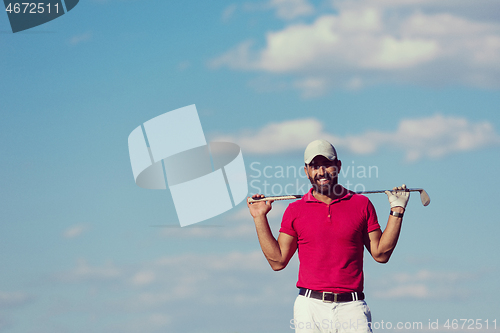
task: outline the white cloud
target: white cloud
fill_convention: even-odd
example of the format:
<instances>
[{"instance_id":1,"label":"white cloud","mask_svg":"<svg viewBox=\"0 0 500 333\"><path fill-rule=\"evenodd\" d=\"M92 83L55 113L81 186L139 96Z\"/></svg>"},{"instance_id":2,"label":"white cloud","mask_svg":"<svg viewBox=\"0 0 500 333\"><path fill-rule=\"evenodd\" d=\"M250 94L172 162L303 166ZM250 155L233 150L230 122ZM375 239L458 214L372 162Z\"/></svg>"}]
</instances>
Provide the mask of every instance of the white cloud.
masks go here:
<instances>
[{"instance_id":1,"label":"white cloud","mask_svg":"<svg viewBox=\"0 0 500 333\"><path fill-rule=\"evenodd\" d=\"M244 205L225 216L223 225L218 226L204 225L199 225L185 228L177 227L166 227L162 229L160 233L161 237L178 239L179 238L189 238L187 239L200 238L218 240L218 239L231 240L237 239L240 240L255 240L257 236L253 219L245 203ZM283 214L288 204L279 201L273 203L272 210L267 214L271 224L273 222L280 223ZM276 236L279 229L279 223L275 226L272 226Z\"/></svg>"},{"instance_id":2,"label":"white cloud","mask_svg":"<svg viewBox=\"0 0 500 333\"><path fill-rule=\"evenodd\" d=\"M270 154L287 152L302 149L311 141L315 139L319 136L326 136L332 141L337 141L336 138L324 133L323 126L321 122L313 118L286 121L279 123L271 123L266 125L261 129L254 132L250 132L235 136L219 136L212 141L224 141L235 142L239 144L243 151L250 153Z\"/></svg>"},{"instance_id":3,"label":"white cloud","mask_svg":"<svg viewBox=\"0 0 500 333\"><path fill-rule=\"evenodd\" d=\"M319 138L323 138L331 142L339 149L344 149L357 154L369 154L374 153L383 148L389 148L404 152L407 161L414 161L424 158L438 158L452 153L476 150L487 146L500 145L500 136L495 130L492 124L486 121L480 122L473 122L463 117L447 116L437 114L431 117L401 120L394 131L383 132L374 130L354 135L340 136L327 132L323 127L323 122L313 118L273 123L266 125L261 129L236 136L226 136L215 139L238 143L246 153L268 154L281 153L292 151L303 150L309 142Z\"/></svg>"},{"instance_id":4,"label":"white cloud","mask_svg":"<svg viewBox=\"0 0 500 333\"><path fill-rule=\"evenodd\" d=\"M7 308L14 307L26 304L27 303L32 300L32 296L28 295L27 293L21 292L10 292L0 291L0 308Z\"/></svg>"},{"instance_id":5,"label":"white cloud","mask_svg":"<svg viewBox=\"0 0 500 333\"><path fill-rule=\"evenodd\" d=\"M403 139L398 143L394 143L394 146L401 148L406 152L406 156L408 160L415 160L425 157L441 157L450 153L462 151L470 151L490 145L496 145L500 144L500 137L494 129L491 123L485 121L483 122L473 123L464 118L458 117L446 117L438 114L432 117L419 119L409 119L401 121L396 132L396 137ZM390 144L390 140L393 140L394 136L390 134L386 138L381 140L383 144Z\"/></svg>"},{"instance_id":6,"label":"white cloud","mask_svg":"<svg viewBox=\"0 0 500 333\"><path fill-rule=\"evenodd\" d=\"M498 20L498 15L494 15L500 7L500 4L495 0L477 0L473 1L465 0L442 0L438 1L428 0L330 0L332 7L342 10L371 7L386 11L391 10L393 14L403 15L408 13L421 12L429 14L442 13L450 13L457 16L487 20Z\"/></svg>"},{"instance_id":7,"label":"white cloud","mask_svg":"<svg viewBox=\"0 0 500 333\"><path fill-rule=\"evenodd\" d=\"M227 66L232 68L245 69L255 69L255 67L252 63L254 62L250 59L251 53L251 48L254 43L253 41L245 41L240 44L224 54L214 59L209 62L209 66L216 68L218 67Z\"/></svg>"},{"instance_id":8,"label":"white cloud","mask_svg":"<svg viewBox=\"0 0 500 333\"><path fill-rule=\"evenodd\" d=\"M402 273L394 274L390 277L376 283L377 288L373 293L373 297L392 299L403 298L426 299L434 299L437 297L441 299L451 299L465 297L472 292L458 285L465 281L471 280L477 278L473 275L465 272L452 272L432 271L423 269L415 273Z\"/></svg>"},{"instance_id":9,"label":"white cloud","mask_svg":"<svg viewBox=\"0 0 500 333\"><path fill-rule=\"evenodd\" d=\"M211 308L222 309L226 312L235 307L246 307L267 304L292 304L295 291L295 285L298 264L295 258L290 263L290 268L285 272L273 272L260 250L248 253L236 252L213 254L187 254L164 256L148 262L144 262L135 267L122 268L123 275L115 282L115 288L128 287L132 281L134 288L128 296L117 301L112 301L106 305L107 311L111 311L135 313L164 313L168 314L163 323L167 325L174 321L175 314L183 309L189 308L195 311L201 311L200 307L204 308L203 313L213 313L207 306Z\"/></svg>"},{"instance_id":10,"label":"white cloud","mask_svg":"<svg viewBox=\"0 0 500 333\"><path fill-rule=\"evenodd\" d=\"M222 14L222 20L225 22L229 21L232 17L233 18L236 11L238 7L237 8L237 4L231 4L225 8Z\"/></svg>"},{"instance_id":11,"label":"white cloud","mask_svg":"<svg viewBox=\"0 0 500 333\"><path fill-rule=\"evenodd\" d=\"M297 18L298 17L311 15L314 11L314 7L306 0L269 0L269 6L275 9L277 17L288 20Z\"/></svg>"},{"instance_id":12,"label":"white cloud","mask_svg":"<svg viewBox=\"0 0 500 333\"><path fill-rule=\"evenodd\" d=\"M246 64L225 60L229 66L235 68L252 68L277 73L317 72L324 69L334 72L346 66L353 69L397 69L414 67L435 58L438 52L438 43L435 39L417 37L411 34L404 36L398 36L388 31L384 32L382 12L369 8L364 10L342 12L339 16L333 15L322 15L311 24L297 24L291 25L280 31L268 32L266 36L266 47L252 56L248 42L242 44L237 48L238 52L232 51L226 55L226 59L237 54L244 55L239 61L246 59Z\"/></svg>"},{"instance_id":13,"label":"white cloud","mask_svg":"<svg viewBox=\"0 0 500 333\"><path fill-rule=\"evenodd\" d=\"M92 281L107 281L114 280L122 276L122 271L112 263L108 262L101 266L93 266L89 265L87 261L83 259L79 259L75 268L70 271L57 274L56 279L63 281L71 282Z\"/></svg>"},{"instance_id":14,"label":"white cloud","mask_svg":"<svg viewBox=\"0 0 500 333\"><path fill-rule=\"evenodd\" d=\"M254 222L253 224L253 219L249 212L248 207L244 206L233 214L228 218L229 221L233 220L235 221L239 220L246 221L245 225L251 225L251 231L250 236L256 236ZM268 213L268 217L271 219L277 218L281 218L288 204L280 201L275 201L272 206L272 210Z\"/></svg>"},{"instance_id":15,"label":"white cloud","mask_svg":"<svg viewBox=\"0 0 500 333\"><path fill-rule=\"evenodd\" d=\"M261 12L270 10L274 11L277 18L283 20L292 20L303 17L312 15L315 11L314 6L307 0L269 0L266 2L246 2L242 5L242 9L247 12ZM227 7L223 14L223 18L226 14L226 11L233 12L234 12L233 5Z\"/></svg>"},{"instance_id":16,"label":"white cloud","mask_svg":"<svg viewBox=\"0 0 500 333\"><path fill-rule=\"evenodd\" d=\"M81 43L89 41L92 39L92 35L90 32L86 32L81 34L75 35L70 38L69 43L72 45L77 45Z\"/></svg>"},{"instance_id":17,"label":"white cloud","mask_svg":"<svg viewBox=\"0 0 500 333\"><path fill-rule=\"evenodd\" d=\"M75 268L57 275L57 282L84 283L102 281L113 281L117 285L128 286L132 284L139 288L164 287L169 286L168 296L153 297L157 300L168 301L179 298L185 298L186 293L195 293L202 290L205 281L211 280L210 284L216 286L220 284L212 280L220 276L225 277L236 274L240 278L248 274L259 273L271 271L261 251L248 252L250 253L234 252L215 254L192 254L168 255L134 266L121 267L108 262L98 266L91 266L83 259L78 260ZM0 305L20 302L26 300L27 296L21 293L0 293ZM153 295L146 292L141 294L144 301L150 300ZM253 227L252 221L249 225ZM225 284L221 283L220 288Z\"/></svg>"},{"instance_id":18,"label":"white cloud","mask_svg":"<svg viewBox=\"0 0 500 333\"><path fill-rule=\"evenodd\" d=\"M163 229L160 234L164 237L173 238L199 238L222 239L234 239L249 238L255 234L252 217L248 212L248 210L245 206L246 214L242 212L238 215L246 215L246 223L242 223L238 220L236 225L212 226L195 226L186 228L174 227L172 228L168 227Z\"/></svg>"},{"instance_id":19,"label":"white cloud","mask_svg":"<svg viewBox=\"0 0 500 333\"><path fill-rule=\"evenodd\" d=\"M166 326L172 322L172 317L161 313L154 313L149 316L149 322L155 326L162 327Z\"/></svg>"},{"instance_id":20,"label":"white cloud","mask_svg":"<svg viewBox=\"0 0 500 333\"><path fill-rule=\"evenodd\" d=\"M294 86L300 91L303 98L311 98L321 96L325 94L327 90L328 86L328 81L323 78L308 77L306 78L300 79L294 82Z\"/></svg>"},{"instance_id":21,"label":"white cloud","mask_svg":"<svg viewBox=\"0 0 500 333\"><path fill-rule=\"evenodd\" d=\"M190 61L189 60L185 60L181 62L177 65L177 69L180 71L184 71L191 67L192 65Z\"/></svg>"},{"instance_id":22,"label":"white cloud","mask_svg":"<svg viewBox=\"0 0 500 333\"><path fill-rule=\"evenodd\" d=\"M156 274L152 271L147 270L149 271L140 271L135 274L131 279L131 283L135 285L141 286L146 285L153 283L156 279Z\"/></svg>"},{"instance_id":23,"label":"white cloud","mask_svg":"<svg viewBox=\"0 0 500 333\"><path fill-rule=\"evenodd\" d=\"M379 291L375 291L373 294L374 297L383 298L388 298L392 299L397 298L412 298L423 299L428 298L431 294L428 287L423 284L411 284L405 285L397 286L387 290Z\"/></svg>"},{"instance_id":24,"label":"white cloud","mask_svg":"<svg viewBox=\"0 0 500 333\"><path fill-rule=\"evenodd\" d=\"M265 46L258 48L253 40L244 41L220 56L212 60L210 64L215 67L227 67L237 70L250 70L264 72L270 75L292 74L296 83L289 86L300 91L305 98L321 96L333 87L350 88L354 79L357 87L378 82L413 82L432 85L459 84L500 88L500 22L458 15L473 11L473 8L446 1L447 6L436 6L430 1L388 1L334 1L338 14L322 14L310 23L292 23L280 30L267 32L265 36ZM493 7L498 10L500 6L485 0L478 3L482 13Z\"/></svg>"},{"instance_id":25,"label":"white cloud","mask_svg":"<svg viewBox=\"0 0 500 333\"><path fill-rule=\"evenodd\" d=\"M88 228L88 226L80 224L76 225L74 225L66 229L63 233L63 237L68 239L75 238L83 234Z\"/></svg>"},{"instance_id":26,"label":"white cloud","mask_svg":"<svg viewBox=\"0 0 500 333\"><path fill-rule=\"evenodd\" d=\"M201 255L187 254L176 256L166 256L155 260L155 264L160 267L167 267L182 264L185 269L196 268L196 267L219 271L232 270L254 270L259 271L268 267L264 264L265 262L260 251L256 251L248 253L233 252L222 254L211 254Z\"/></svg>"},{"instance_id":27,"label":"white cloud","mask_svg":"<svg viewBox=\"0 0 500 333\"><path fill-rule=\"evenodd\" d=\"M152 313L148 313L142 314L134 320L128 320L120 321L120 323L114 325L106 330L109 332L134 333L141 332L167 332L172 331L170 325L176 320L172 316L164 313L158 312L154 312Z\"/></svg>"},{"instance_id":28,"label":"white cloud","mask_svg":"<svg viewBox=\"0 0 500 333\"><path fill-rule=\"evenodd\" d=\"M432 281L442 283L447 283L445 282L453 283L462 280L472 279L474 276L468 273L452 272L443 272L431 271L426 269L422 269L415 273L408 273L404 272L395 274L393 276L394 281L398 283L412 283L425 282Z\"/></svg>"}]
</instances>

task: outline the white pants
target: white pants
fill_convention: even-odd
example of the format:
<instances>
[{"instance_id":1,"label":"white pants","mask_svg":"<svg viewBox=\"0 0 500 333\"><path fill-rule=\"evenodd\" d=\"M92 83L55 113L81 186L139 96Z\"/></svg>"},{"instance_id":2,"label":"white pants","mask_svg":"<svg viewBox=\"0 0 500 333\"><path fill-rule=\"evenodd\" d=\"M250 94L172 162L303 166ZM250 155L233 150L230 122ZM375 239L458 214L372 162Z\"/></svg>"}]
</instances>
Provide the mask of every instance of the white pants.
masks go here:
<instances>
[{"instance_id":1,"label":"white pants","mask_svg":"<svg viewBox=\"0 0 500 333\"><path fill-rule=\"evenodd\" d=\"M290 326L297 333L372 333L371 326L371 313L369 308L365 301L361 300L348 302L338 302L326 303L320 300L299 295L296 300L294 306L294 319L290 322Z\"/></svg>"}]
</instances>

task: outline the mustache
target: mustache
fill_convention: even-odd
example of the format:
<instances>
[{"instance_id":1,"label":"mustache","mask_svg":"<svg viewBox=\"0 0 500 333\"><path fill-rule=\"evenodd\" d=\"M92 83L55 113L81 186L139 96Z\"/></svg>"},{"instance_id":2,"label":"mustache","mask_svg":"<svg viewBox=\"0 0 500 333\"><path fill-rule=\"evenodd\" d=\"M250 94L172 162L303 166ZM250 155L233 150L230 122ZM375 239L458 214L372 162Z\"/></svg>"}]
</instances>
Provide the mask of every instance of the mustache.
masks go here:
<instances>
[{"instance_id":1,"label":"mustache","mask_svg":"<svg viewBox=\"0 0 500 333\"><path fill-rule=\"evenodd\" d=\"M328 180L331 180L335 178L334 176L328 173L323 174L325 175L320 176L316 176L315 175L314 180L317 181L321 179L324 178Z\"/></svg>"}]
</instances>

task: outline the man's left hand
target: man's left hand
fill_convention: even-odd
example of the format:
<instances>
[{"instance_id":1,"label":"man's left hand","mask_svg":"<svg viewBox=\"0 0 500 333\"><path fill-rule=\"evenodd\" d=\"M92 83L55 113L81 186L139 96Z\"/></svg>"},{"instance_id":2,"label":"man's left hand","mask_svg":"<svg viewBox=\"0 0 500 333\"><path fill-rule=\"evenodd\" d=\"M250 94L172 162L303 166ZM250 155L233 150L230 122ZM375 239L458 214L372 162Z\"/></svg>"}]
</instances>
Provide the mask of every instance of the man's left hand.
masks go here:
<instances>
[{"instance_id":1,"label":"man's left hand","mask_svg":"<svg viewBox=\"0 0 500 333\"><path fill-rule=\"evenodd\" d=\"M396 207L400 207L405 208L409 199L410 193L405 184L401 185L403 186L398 187L394 187L392 191L385 191L388 197L389 202L392 208Z\"/></svg>"}]
</instances>

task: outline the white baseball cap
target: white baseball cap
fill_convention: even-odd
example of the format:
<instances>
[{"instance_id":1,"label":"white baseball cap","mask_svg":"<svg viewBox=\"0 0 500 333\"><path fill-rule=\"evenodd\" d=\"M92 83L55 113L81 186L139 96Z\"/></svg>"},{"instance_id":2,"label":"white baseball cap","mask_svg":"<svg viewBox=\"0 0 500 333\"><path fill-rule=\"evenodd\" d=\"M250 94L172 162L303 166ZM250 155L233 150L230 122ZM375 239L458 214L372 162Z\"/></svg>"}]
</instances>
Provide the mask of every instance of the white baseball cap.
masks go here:
<instances>
[{"instance_id":1,"label":"white baseball cap","mask_svg":"<svg viewBox=\"0 0 500 333\"><path fill-rule=\"evenodd\" d=\"M308 145L305 151L304 156L304 160L306 164L309 164L315 157L319 155L323 156L331 161L335 160L337 158L337 154L335 149L332 144L325 140L315 140Z\"/></svg>"}]
</instances>

